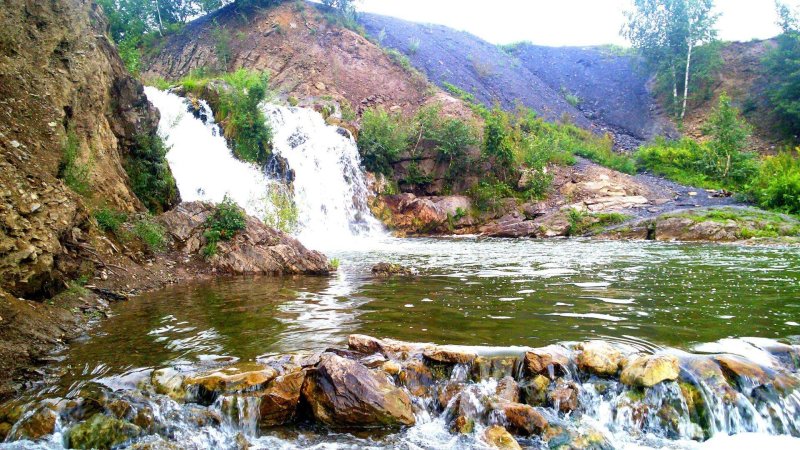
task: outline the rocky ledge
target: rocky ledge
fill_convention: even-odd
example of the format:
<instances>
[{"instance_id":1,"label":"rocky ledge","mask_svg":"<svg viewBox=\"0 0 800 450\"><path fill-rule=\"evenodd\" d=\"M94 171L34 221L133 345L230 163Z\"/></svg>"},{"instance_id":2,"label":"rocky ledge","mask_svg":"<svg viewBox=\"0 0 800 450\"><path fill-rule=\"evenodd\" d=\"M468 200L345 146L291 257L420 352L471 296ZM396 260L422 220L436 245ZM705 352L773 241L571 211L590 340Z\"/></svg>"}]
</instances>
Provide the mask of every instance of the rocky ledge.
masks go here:
<instances>
[{"instance_id":1,"label":"rocky ledge","mask_svg":"<svg viewBox=\"0 0 800 450\"><path fill-rule=\"evenodd\" d=\"M543 443L553 448L614 448L596 425L615 426L629 433L645 433L664 438L703 440L727 430L727 418L738 417L736 432L757 430L800 435L798 418L785 416L799 387L800 347L764 340L742 340L742 344L760 355L757 363L734 354L694 354L664 350L653 353L615 342L593 341L536 348L490 348L411 343L351 334L347 349L262 356L251 362L226 363L221 360L204 369L161 368L141 374L141 380L128 380L132 389L112 391L93 383L65 398L40 399L26 405L9 403L0 409L0 432L11 440L24 439L37 440L52 433L58 421L71 447L113 447L155 434L169 440L170 425L154 420L154 405L174 411L186 424L199 428L224 424L245 430L236 438L246 444L247 436L272 427L313 422L335 430L400 429L441 417L454 435L471 435L492 447L508 449ZM598 425L598 419L612 422ZM601 419L600 409L608 413Z\"/></svg>"}]
</instances>

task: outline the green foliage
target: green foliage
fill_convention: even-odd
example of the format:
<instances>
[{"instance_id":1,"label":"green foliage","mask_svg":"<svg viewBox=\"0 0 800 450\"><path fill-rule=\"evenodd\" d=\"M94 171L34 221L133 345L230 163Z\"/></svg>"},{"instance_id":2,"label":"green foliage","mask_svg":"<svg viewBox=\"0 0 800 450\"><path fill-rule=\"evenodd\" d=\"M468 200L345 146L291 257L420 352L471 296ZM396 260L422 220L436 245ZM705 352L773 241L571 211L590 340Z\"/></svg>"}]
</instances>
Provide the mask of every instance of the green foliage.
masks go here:
<instances>
[{"instance_id":1,"label":"green foliage","mask_svg":"<svg viewBox=\"0 0 800 450\"><path fill-rule=\"evenodd\" d=\"M598 232L610 226L623 223L631 217L624 214L614 212L610 213L589 213L585 211L572 208L567 213L567 217L569 224L567 231L567 236L582 236L591 233Z\"/></svg>"},{"instance_id":2,"label":"green foliage","mask_svg":"<svg viewBox=\"0 0 800 450\"><path fill-rule=\"evenodd\" d=\"M339 268L341 263L339 259L337 258L332 258L329 262L330 265L333 270L334 271L338 271Z\"/></svg>"},{"instance_id":3,"label":"green foliage","mask_svg":"<svg viewBox=\"0 0 800 450\"><path fill-rule=\"evenodd\" d=\"M158 253L166 248L166 229L149 216L143 216L136 221L133 226L133 233L147 248L152 253Z\"/></svg>"},{"instance_id":4,"label":"green foliage","mask_svg":"<svg viewBox=\"0 0 800 450\"><path fill-rule=\"evenodd\" d=\"M90 171L91 161L85 163L80 161L80 144L77 135L74 130L70 129L67 133L67 138L62 152L62 156L58 170L58 178L62 179L67 186L75 192L84 196L88 195L90 191L89 175Z\"/></svg>"},{"instance_id":5,"label":"green foliage","mask_svg":"<svg viewBox=\"0 0 800 450\"><path fill-rule=\"evenodd\" d=\"M745 151L749 134L749 126L740 118L737 110L732 106L728 97L723 94L720 98L718 106L711 115L703 130L710 139L704 143L699 143L687 138L669 143L659 138L652 144L639 149L637 156L640 167L682 183L705 188L723 188L735 191L741 191L758 170L754 154Z\"/></svg>"},{"instance_id":6,"label":"green foliage","mask_svg":"<svg viewBox=\"0 0 800 450\"><path fill-rule=\"evenodd\" d=\"M408 51L412 55L417 53L419 49L421 42L418 38L414 37L409 40Z\"/></svg>"},{"instance_id":7,"label":"green foliage","mask_svg":"<svg viewBox=\"0 0 800 450\"><path fill-rule=\"evenodd\" d=\"M479 211L496 213L502 208L502 200L506 198L513 198L515 194L514 190L509 186L502 182L483 180L472 187L468 193L472 199L474 205Z\"/></svg>"},{"instance_id":8,"label":"green foliage","mask_svg":"<svg viewBox=\"0 0 800 450\"><path fill-rule=\"evenodd\" d=\"M205 224L206 230L204 233L207 243L203 250L204 256L209 257L214 256L217 251L217 245L219 241L227 241L231 239L240 231L246 229L246 217L244 211L237 205L226 195L221 203L217 205L213 215L207 219Z\"/></svg>"},{"instance_id":9,"label":"green foliage","mask_svg":"<svg viewBox=\"0 0 800 450\"><path fill-rule=\"evenodd\" d=\"M400 115L392 114L380 108L365 110L362 116L362 124L358 140L358 145L364 166L368 171L388 175L392 174L392 165L409 144L411 134L408 126Z\"/></svg>"},{"instance_id":10,"label":"green foliage","mask_svg":"<svg viewBox=\"0 0 800 450\"><path fill-rule=\"evenodd\" d=\"M124 165L130 181L131 188L136 195L149 210L154 213L162 212L172 205L177 196L177 187L166 159L168 149L161 138L157 135L138 135L135 141L135 145L129 149Z\"/></svg>"},{"instance_id":11,"label":"green foliage","mask_svg":"<svg viewBox=\"0 0 800 450\"><path fill-rule=\"evenodd\" d=\"M792 152L787 151L764 159L756 176L748 187L748 191L751 196L761 207L793 214L800 214L800 147Z\"/></svg>"},{"instance_id":12,"label":"green foliage","mask_svg":"<svg viewBox=\"0 0 800 450\"><path fill-rule=\"evenodd\" d=\"M416 72L412 65L410 61L406 56L395 49L384 49L385 52L390 59L395 63L402 67L406 71L411 73Z\"/></svg>"},{"instance_id":13,"label":"green foliage","mask_svg":"<svg viewBox=\"0 0 800 450\"><path fill-rule=\"evenodd\" d=\"M352 107L348 101L343 101L340 106L341 110L341 114L342 120L348 122L352 122L356 120L356 114Z\"/></svg>"},{"instance_id":14,"label":"green foliage","mask_svg":"<svg viewBox=\"0 0 800 450\"><path fill-rule=\"evenodd\" d=\"M267 73L244 69L240 69L232 73L223 74L220 78L226 86L218 91L219 102L215 107L215 117L222 127L225 136L231 144L235 156L243 161L266 163L271 153L272 132L259 105L267 98L269 77ZM188 91L202 96L205 88L214 78L201 71L191 73L179 82Z\"/></svg>"},{"instance_id":15,"label":"green foliage","mask_svg":"<svg viewBox=\"0 0 800 450\"><path fill-rule=\"evenodd\" d=\"M432 183L433 179L431 175L422 173L417 163L413 162L408 165L406 177L402 181L402 183L412 186L419 187L423 187L428 185Z\"/></svg>"},{"instance_id":16,"label":"green foliage","mask_svg":"<svg viewBox=\"0 0 800 450\"><path fill-rule=\"evenodd\" d=\"M484 138L483 149L484 155L492 161L496 176L501 180L506 180L510 178L515 168L515 161L514 142L512 141L511 130L510 116L497 107L492 110L490 115L486 118L484 126Z\"/></svg>"},{"instance_id":17,"label":"green foliage","mask_svg":"<svg viewBox=\"0 0 800 450\"><path fill-rule=\"evenodd\" d=\"M576 95L566 89L566 88L562 87L561 91L564 98L567 102L569 104L572 106L577 108L581 102L580 98Z\"/></svg>"},{"instance_id":18,"label":"green foliage","mask_svg":"<svg viewBox=\"0 0 800 450\"><path fill-rule=\"evenodd\" d=\"M102 207L94 211L93 215L101 230L105 232L117 233L122 225L127 221L127 215L123 212L117 211L107 207Z\"/></svg>"},{"instance_id":19,"label":"green foliage","mask_svg":"<svg viewBox=\"0 0 800 450\"><path fill-rule=\"evenodd\" d=\"M141 56L142 58L141 50L138 48L136 40L132 38L127 38L120 41L117 47L121 59L128 70L132 75L137 76L139 75L141 67Z\"/></svg>"},{"instance_id":20,"label":"green foliage","mask_svg":"<svg viewBox=\"0 0 800 450\"><path fill-rule=\"evenodd\" d=\"M290 193L284 186L278 185L269 185L267 193L267 200L274 209L270 210L265 216L263 220L269 226L285 232L290 233L296 230L298 225L299 213Z\"/></svg>"}]
</instances>

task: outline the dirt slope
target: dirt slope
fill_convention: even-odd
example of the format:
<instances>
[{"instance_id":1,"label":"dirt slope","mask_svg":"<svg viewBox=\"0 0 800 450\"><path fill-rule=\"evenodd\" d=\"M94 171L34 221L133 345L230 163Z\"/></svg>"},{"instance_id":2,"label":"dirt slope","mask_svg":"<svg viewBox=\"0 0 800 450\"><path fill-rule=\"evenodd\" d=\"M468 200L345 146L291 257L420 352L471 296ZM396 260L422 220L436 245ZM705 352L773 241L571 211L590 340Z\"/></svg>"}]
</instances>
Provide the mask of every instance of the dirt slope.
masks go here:
<instances>
[{"instance_id":1,"label":"dirt slope","mask_svg":"<svg viewBox=\"0 0 800 450\"><path fill-rule=\"evenodd\" d=\"M271 87L284 97L333 99L340 102L347 101L356 113L366 107L379 104L386 108L411 113L441 93L431 89L428 81L404 69L390 59L381 49L358 34L326 20L317 7L310 3L292 2L268 9L241 11L234 5L230 5L215 13L190 23L180 32L167 38L165 44L145 61L147 69L144 77L159 76L171 80L179 79L194 69L205 68L215 70L245 68L267 71L271 74ZM230 60L227 65L220 59L215 34L230 36ZM470 114L462 106L457 113Z\"/></svg>"},{"instance_id":2,"label":"dirt slope","mask_svg":"<svg viewBox=\"0 0 800 450\"><path fill-rule=\"evenodd\" d=\"M601 48L549 48L523 44L508 52L473 35L438 25L421 24L373 14L363 14L360 19L370 35L380 40L383 45L399 50L408 56L414 66L428 75L431 80L440 85L449 83L475 95L477 99L488 105L498 103L505 108L514 108L518 102L531 108L551 121L566 118L585 128L613 134L618 148L631 149L654 136L672 132L670 125L663 121L649 94L646 77L635 71L632 58L611 53ZM576 107L566 101L566 93L577 95L581 101Z\"/></svg>"}]
</instances>

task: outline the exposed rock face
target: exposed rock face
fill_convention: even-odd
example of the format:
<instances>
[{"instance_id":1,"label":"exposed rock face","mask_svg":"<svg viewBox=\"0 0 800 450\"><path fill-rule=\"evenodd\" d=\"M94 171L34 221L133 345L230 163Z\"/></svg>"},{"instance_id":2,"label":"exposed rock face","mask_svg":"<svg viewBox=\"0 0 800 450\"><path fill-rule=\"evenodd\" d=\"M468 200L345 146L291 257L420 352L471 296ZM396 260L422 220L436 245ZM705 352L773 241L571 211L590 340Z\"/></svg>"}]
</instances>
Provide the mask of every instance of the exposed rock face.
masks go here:
<instances>
[{"instance_id":1,"label":"exposed rock face","mask_svg":"<svg viewBox=\"0 0 800 450\"><path fill-rule=\"evenodd\" d=\"M321 422L333 427L388 427L414 424L415 420L408 395L359 363L333 354L324 354L318 366L309 375L303 388L303 397L310 405L315 418Z\"/></svg>"},{"instance_id":2,"label":"exposed rock face","mask_svg":"<svg viewBox=\"0 0 800 450\"><path fill-rule=\"evenodd\" d=\"M652 387L659 383L666 381L673 381L677 379L679 374L679 368L678 359L670 355L645 355L634 357L626 362L620 375L620 381L625 384L633 386Z\"/></svg>"},{"instance_id":3,"label":"exposed rock face","mask_svg":"<svg viewBox=\"0 0 800 450\"><path fill-rule=\"evenodd\" d=\"M219 241L216 255L208 259L208 264L219 272L235 274L328 274L331 269L327 259L322 253L306 249L300 242L287 234L269 227L253 217L246 217L246 228L238 233L231 241ZM200 202L183 203L158 218L169 231L175 243L175 247L190 255L197 255L206 243L204 235L206 221L214 214L215 206Z\"/></svg>"}]
</instances>

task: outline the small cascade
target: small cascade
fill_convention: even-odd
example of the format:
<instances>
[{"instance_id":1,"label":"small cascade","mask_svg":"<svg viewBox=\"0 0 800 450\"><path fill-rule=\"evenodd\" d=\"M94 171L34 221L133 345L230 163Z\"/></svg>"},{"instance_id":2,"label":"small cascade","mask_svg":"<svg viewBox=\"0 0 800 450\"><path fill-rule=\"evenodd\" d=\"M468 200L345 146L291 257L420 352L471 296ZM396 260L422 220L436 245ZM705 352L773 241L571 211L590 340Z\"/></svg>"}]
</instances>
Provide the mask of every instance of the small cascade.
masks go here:
<instances>
[{"instance_id":1,"label":"small cascade","mask_svg":"<svg viewBox=\"0 0 800 450\"><path fill-rule=\"evenodd\" d=\"M363 171L360 166L360 158L355 141L346 130L326 124L321 115L313 110L295 107L286 107L268 104L263 109L273 129L273 153L286 160L294 175L293 186L295 204L298 210L298 235L301 241L315 248L329 248L349 243L356 237L382 235L382 226L370 212L367 201L368 191Z\"/></svg>"}]
</instances>

